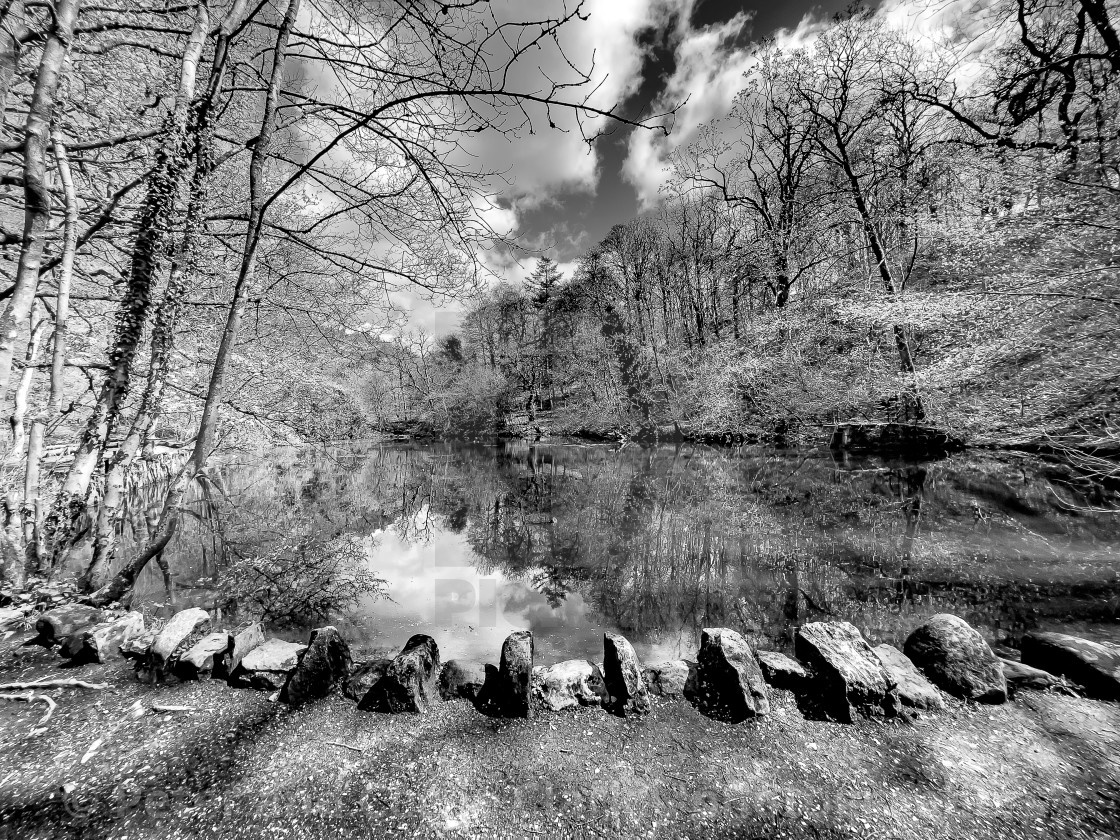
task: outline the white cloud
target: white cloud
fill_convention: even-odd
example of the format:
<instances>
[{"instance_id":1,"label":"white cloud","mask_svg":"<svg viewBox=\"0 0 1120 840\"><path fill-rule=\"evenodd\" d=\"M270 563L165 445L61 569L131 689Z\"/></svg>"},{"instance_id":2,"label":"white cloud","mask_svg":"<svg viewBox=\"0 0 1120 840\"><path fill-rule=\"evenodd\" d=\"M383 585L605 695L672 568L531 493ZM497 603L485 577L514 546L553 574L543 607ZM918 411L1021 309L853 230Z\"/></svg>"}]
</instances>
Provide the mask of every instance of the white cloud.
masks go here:
<instances>
[{"instance_id":1,"label":"white cloud","mask_svg":"<svg viewBox=\"0 0 1120 840\"><path fill-rule=\"evenodd\" d=\"M640 84L643 54L637 38L644 29L666 27L674 17L686 20L695 0L588 0L584 8L587 19L572 21L561 30L560 45L545 44L540 56L520 65L510 85L522 91L541 91L549 89L549 79L562 80L574 78L567 61L592 75L591 85L565 93L568 99L578 101L590 93L589 104L606 111L633 95ZM537 122L536 134L523 130L504 139L487 131L466 146L481 164L501 174L505 181L495 185L515 210L535 208L556 200L562 193L593 192L598 184L599 157L584 141L584 133L604 127L604 117L585 120L581 130L575 112L556 110L550 115L558 129L549 128L549 121L540 110L530 112ZM522 11L527 4L507 0L495 10L500 19L557 14L562 7L560 0L531 3L531 12Z\"/></svg>"},{"instance_id":2,"label":"white cloud","mask_svg":"<svg viewBox=\"0 0 1120 840\"><path fill-rule=\"evenodd\" d=\"M687 100L673 121L670 136L646 132L634 132L623 167L624 178L634 186L643 209L659 203L659 191L668 179L668 160L673 151L694 140L704 125L728 115L737 93L744 88L753 62L754 44L742 46L742 34L748 22L740 15L725 23L684 33L676 48L677 67L657 105L664 107ZM875 13L893 29L908 34L916 44L951 44L961 62L954 75L965 84L980 73L993 44L1001 38L1001 17L993 13L999 0L949 0L934 4L912 0L885 0ZM782 50L807 49L829 23L810 14L804 17L794 30L779 29L772 38Z\"/></svg>"},{"instance_id":3,"label":"white cloud","mask_svg":"<svg viewBox=\"0 0 1120 840\"><path fill-rule=\"evenodd\" d=\"M658 203L660 190L668 178L667 160L672 151L694 140L703 125L729 114L736 94L746 86L745 78L754 63L754 46L742 44L750 23L747 16L740 13L726 23L685 31L676 48L676 68L659 100L659 105L666 108L681 102L685 103L671 120L669 136L651 132L634 132L623 168L624 178L635 187L641 207L649 208ZM785 49L797 49L810 43L824 25L807 15L794 30L780 30L773 36L778 45Z\"/></svg>"}]
</instances>

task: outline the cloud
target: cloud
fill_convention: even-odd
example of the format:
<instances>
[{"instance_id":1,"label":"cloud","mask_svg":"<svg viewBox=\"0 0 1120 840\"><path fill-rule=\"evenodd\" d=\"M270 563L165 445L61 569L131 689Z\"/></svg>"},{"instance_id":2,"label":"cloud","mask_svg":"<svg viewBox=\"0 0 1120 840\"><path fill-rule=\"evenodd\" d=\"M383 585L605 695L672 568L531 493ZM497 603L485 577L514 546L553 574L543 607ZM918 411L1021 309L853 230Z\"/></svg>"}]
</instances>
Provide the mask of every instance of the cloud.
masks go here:
<instances>
[{"instance_id":1,"label":"cloud","mask_svg":"<svg viewBox=\"0 0 1120 840\"><path fill-rule=\"evenodd\" d=\"M675 48L677 66L656 104L661 109L686 100L673 119L669 136L646 132L633 132L623 167L624 178L634 187L643 210L659 204L660 190L668 180L670 154L694 140L703 126L727 116L738 92L744 88L754 60L755 44L743 44L749 20L740 14L726 22L684 32ZM876 15L894 30L907 34L915 43L950 45L960 61L954 75L965 84L980 75L993 47L1004 35L1005 17L997 14L997 0L948 0L934 4L909 0L886 0L876 9ZM771 37L777 46L786 51L809 48L829 22L808 14L792 29L780 29Z\"/></svg>"},{"instance_id":2,"label":"cloud","mask_svg":"<svg viewBox=\"0 0 1120 840\"><path fill-rule=\"evenodd\" d=\"M551 80L567 81L576 77L571 65L591 74L591 84L564 93L569 100L578 101L589 95L588 104L607 111L634 95L642 83L643 48L639 36L645 31L664 28L688 15L695 0L587 0L583 10L586 20L573 20L561 30L558 44L546 43L533 59L519 62L510 80L510 87L522 91L547 91ZM572 110L555 110L548 114L532 107L528 110L537 125L534 133L525 128L504 138L487 131L464 146L479 164L501 175L494 185L514 212L529 210L559 200L563 194L593 193L598 185L600 158L584 141L584 134L605 127L606 118L594 117L580 122ZM495 5L499 19L516 19L522 16L542 17L560 12L564 5L558 0L526 4L507 0Z\"/></svg>"},{"instance_id":3,"label":"cloud","mask_svg":"<svg viewBox=\"0 0 1120 840\"><path fill-rule=\"evenodd\" d=\"M703 126L728 114L736 96L746 85L745 78L750 72L755 60L754 45L744 43L750 24L749 16L739 13L726 22L684 32L675 49L676 67L658 101L658 107L667 108L681 101L685 103L671 119L669 136L648 132L634 132L631 136L627 157L623 164L623 176L636 190L641 208L647 209L658 204L660 189L668 179L668 158L674 150L694 140ZM795 49L807 45L822 28L824 24L807 15L794 30L780 29L773 36L778 45L786 49Z\"/></svg>"}]
</instances>

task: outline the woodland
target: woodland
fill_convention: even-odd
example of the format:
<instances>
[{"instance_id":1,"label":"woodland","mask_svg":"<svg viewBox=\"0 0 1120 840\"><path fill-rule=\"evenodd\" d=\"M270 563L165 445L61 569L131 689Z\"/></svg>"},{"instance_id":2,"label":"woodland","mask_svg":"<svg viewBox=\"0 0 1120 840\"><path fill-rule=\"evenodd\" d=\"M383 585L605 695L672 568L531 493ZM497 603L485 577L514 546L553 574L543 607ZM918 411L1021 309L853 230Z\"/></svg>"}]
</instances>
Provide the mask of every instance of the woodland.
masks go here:
<instances>
[{"instance_id":1,"label":"woodland","mask_svg":"<svg viewBox=\"0 0 1120 840\"><path fill-rule=\"evenodd\" d=\"M676 149L660 205L611 230L566 276L549 257L526 251L488 221L503 199L476 145L552 129L563 111L592 143L609 127L668 132L673 113L632 115L595 97L595 69L566 59L563 37L587 12L575 1L534 19L536 4L338 0L194 0L145 3L75 0L0 0L0 305L0 393L4 401L2 579L7 585L77 566L80 586L97 605L126 599L145 566L163 559L193 493L220 493L211 468L222 453L260 440L315 441L357 437L411 422L445 435L499 435L520 415L558 432L631 434L652 427L787 437L839 420L898 420L952 430L970 442L1062 448L1094 475L1112 474L1117 447L1117 269L1120 40L1106 0L995 0L978 11L980 25L924 39L857 8L824 26L800 48L763 42L731 112ZM416 334L394 295L401 290L461 301L464 317L451 335ZM121 546L124 500L137 483L162 490L143 540ZM512 248L527 266L522 283L490 277L486 254ZM539 68L541 52L559 59L564 73L519 83L519 67Z\"/></svg>"},{"instance_id":2,"label":"woodland","mask_svg":"<svg viewBox=\"0 0 1120 840\"><path fill-rule=\"evenodd\" d=\"M968 35L921 40L869 12L854 11L831 22L803 49L763 42L729 116L706 125L694 141L676 149L659 207L620 225L584 253L566 278L546 255L520 284L493 285L465 314L458 331L407 355L411 367L388 414L422 416L442 432L501 428L512 414L533 425L542 409L551 432L637 433L646 428L797 440L838 421L900 421L951 430L971 444L1065 449L1097 475L1113 473L1106 456L1117 454L1117 242L1120 183L1117 167L1117 38L1108 3L1015 0L975 10Z\"/></svg>"}]
</instances>

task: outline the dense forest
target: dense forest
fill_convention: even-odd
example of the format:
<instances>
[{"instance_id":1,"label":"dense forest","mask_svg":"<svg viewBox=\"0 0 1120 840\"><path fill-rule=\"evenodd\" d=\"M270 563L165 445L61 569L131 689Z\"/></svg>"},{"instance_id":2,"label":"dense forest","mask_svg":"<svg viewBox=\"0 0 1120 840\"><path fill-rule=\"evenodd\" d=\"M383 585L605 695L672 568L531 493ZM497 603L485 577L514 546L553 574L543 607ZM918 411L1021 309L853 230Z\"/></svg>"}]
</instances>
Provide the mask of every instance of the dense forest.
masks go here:
<instances>
[{"instance_id":1,"label":"dense forest","mask_svg":"<svg viewBox=\"0 0 1120 840\"><path fill-rule=\"evenodd\" d=\"M951 431L970 442L1078 449L1090 468L1110 469L1092 457L1117 452L1118 292L1120 46L1109 4L1084 0L1010 0L976 7L935 37L858 10L837 18L799 49L777 41L760 44L730 114L703 127L694 141L677 147L659 207L611 230L566 277L544 256L521 283L493 286L466 313L457 332L401 355L407 370L386 376L387 415L421 417L443 432L489 432L520 424L520 430L637 435L652 429L799 439L832 422L855 420L920 422Z\"/></svg>"}]
</instances>

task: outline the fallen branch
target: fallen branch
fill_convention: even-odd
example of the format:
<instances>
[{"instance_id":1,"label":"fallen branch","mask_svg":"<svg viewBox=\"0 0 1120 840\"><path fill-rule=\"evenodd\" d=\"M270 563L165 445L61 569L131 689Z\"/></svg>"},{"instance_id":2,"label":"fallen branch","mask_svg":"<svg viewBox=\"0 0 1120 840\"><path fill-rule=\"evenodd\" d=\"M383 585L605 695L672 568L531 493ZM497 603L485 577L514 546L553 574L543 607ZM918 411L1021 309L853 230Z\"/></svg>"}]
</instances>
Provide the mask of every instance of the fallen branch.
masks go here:
<instances>
[{"instance_id":1,"label":"fallen branch","mask_svg":"<svg viewBox=\"0 0 1120 840\"><path fill-rule=\"evenodd\" d=\"M8 700L28 702L32 702L41 701L47 705L47 709L43 716L38 720L33 728L33 732L44 727L51 718L58 705L49 695L29 693L25 695L13 694L0 694L0 700Z\"/></svg>"},{"instance_id":2,"label":"fallen branch","mask_svg":"<svg viewBox=\"0 0 1120 840\"><path fill-rule=\"evenodd\" d=\"M0 691L38 690L45 688L82 688L94 690L103 690L109 688L108 683L91 683L75 679L53 679L45 678L37 681L0 684Z\"/></svg>"}]
</instances>

